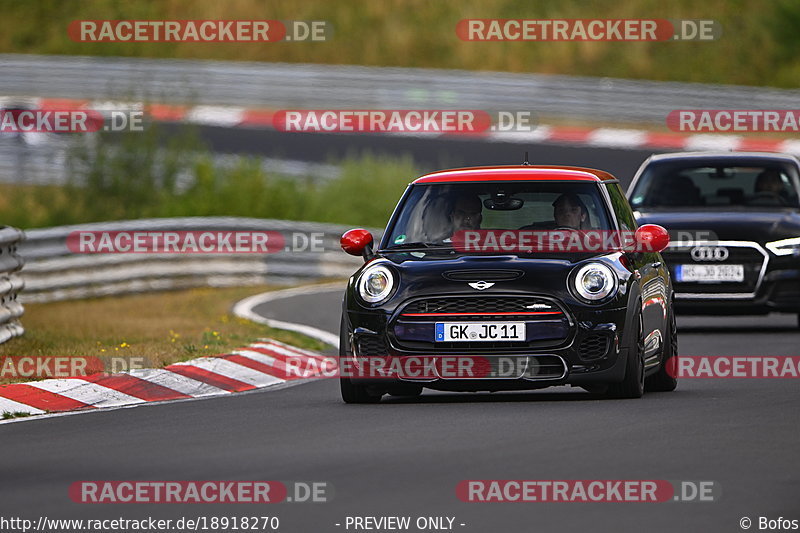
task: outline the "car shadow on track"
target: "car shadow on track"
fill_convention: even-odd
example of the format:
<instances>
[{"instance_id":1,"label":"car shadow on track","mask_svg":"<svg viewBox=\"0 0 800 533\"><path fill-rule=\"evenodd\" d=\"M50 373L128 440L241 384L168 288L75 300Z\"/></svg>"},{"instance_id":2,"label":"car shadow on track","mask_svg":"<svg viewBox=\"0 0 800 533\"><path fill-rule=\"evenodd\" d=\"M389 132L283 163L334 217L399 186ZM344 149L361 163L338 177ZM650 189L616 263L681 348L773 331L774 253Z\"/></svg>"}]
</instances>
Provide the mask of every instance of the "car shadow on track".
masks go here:
<instances>
[{"instance_id":1,"label":"car shadow on track","mask_svg":"<svg viewBox=\"0 0 800 533\"><path fill-rule=\"evenodd\" d=\"M688 316L678 314L677 321L679 337L683 334L721 334L725 335L748 334L796 333L800 334L797 315L791 314L781 314L733 316Z\"/></svg>"},{"instance_id":2,"label":"car shadow on track","mask_svg":"<svg viewBox=\"0 0 800 533\"><path fill-rule=\"evenodd\" d=\"M597 394L576 390L567 392L546 392L528 391L524 392L472 393L441 393L437 391L430 391L418 397L384 397L380 404L436 404L459 403L533 402L535 403L556 402L560 403L565 402L608 401L626 401L607 398L601 394ZM677 394L673 393L647 393L642 399L653 399L658 396L665 396Z\"/></svg>"}]
</instances>

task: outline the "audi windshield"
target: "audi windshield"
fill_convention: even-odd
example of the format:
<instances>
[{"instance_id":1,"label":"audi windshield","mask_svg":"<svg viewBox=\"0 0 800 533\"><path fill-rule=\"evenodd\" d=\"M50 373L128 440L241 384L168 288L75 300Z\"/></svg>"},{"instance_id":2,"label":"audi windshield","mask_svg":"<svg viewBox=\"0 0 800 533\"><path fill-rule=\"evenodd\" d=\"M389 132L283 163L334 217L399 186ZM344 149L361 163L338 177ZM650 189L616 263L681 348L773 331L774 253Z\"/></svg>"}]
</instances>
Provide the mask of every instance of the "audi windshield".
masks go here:
<instances>
[{"instance_id":1,"label":"audi windshield","mask_svg":"<svg viewBox=\"0 0 800 533\"><path fill-rule=\"evenodd\" d=\"M651 165L640 177L631 196L632 208L726 208L745 209L796 208L800 206L798 195L798 175L792 166L779 164L759 166L711 165L705 163L699 166L671 162Z\"/></svg>"}]
</instances>

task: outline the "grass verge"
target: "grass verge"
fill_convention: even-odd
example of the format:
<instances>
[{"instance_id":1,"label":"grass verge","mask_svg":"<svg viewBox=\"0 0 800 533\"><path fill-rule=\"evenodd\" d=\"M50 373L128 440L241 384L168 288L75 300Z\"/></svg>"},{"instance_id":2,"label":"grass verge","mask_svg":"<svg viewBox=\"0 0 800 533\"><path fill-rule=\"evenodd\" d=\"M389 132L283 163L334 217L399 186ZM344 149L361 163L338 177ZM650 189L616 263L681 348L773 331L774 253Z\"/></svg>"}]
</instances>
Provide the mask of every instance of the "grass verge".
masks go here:
<instances>
[{"instance_id":1,"label":"grass verge","mask_svg":"<svg viewBox=\"0 0 800 533\"><path fill-rule=\"evenodd\" d=\"M800 65L797 28L800 17L800 4L795 0L746 1L742 0L602 0L580 1L546 0L469 0L433 2L422 0L386 0L382 2L310 0L299 2L283 0L232 0L226 3L192 0L171 0L121 3L110 0L85 0L80 2L0 0L0 52L114 56L215 59L450 68L698 82L796 87ZM334 30L329 42L223 43L163 42L77 42L70 39L67 28L72 20L167 19L204 19L249 20L254 19L327 20ZM549 41L463 42L456 34L456 23L464 18L535 19L713 19L722 26L722 37L714 41L657 42L589 41L585 42Z\"/></svg>"},{"instance_id":2,"label":"grass verge","mask_svg":"<svg viewBox=\"0 0 800 533\"><path fill-rule=\"evenodd\" d=\"M0 345L0 360L7 356L82 357L97 357L109 365L114 357L130 358L144 357L145 367L156 368L180 361L229 352L263 337L268 337L300 347L319 351L330 349L329 345L297 333L273 328L236 317L231 312L232 303L250 295L274 289L268 286L230 288L203 288L147 294L27 305L23 319L26 331L25 335ZM24 381L20 376L12 375L3 364L0 374L0 383Z\"/></svg>"}]
</instances>

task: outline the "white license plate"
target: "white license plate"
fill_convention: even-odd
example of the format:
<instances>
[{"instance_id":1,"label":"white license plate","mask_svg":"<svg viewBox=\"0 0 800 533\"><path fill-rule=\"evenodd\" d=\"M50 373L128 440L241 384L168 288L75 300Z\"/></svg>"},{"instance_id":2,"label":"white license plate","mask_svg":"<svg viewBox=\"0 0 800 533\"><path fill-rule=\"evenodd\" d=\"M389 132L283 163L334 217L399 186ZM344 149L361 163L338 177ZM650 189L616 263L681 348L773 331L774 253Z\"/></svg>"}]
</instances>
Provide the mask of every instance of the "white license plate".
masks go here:
<instances>
[{"instance_id":1,"label":"white license plate","mask_svg":"<svg viewBox=\"0 0 800 533\"><path fill-rule=\"evenodd\" d=\"M464 341L474 342L481 341L526 341L526 336L525 322L508 322L488 323L466 322L435 323L435 341L443 342Z\"/></svg>"},{"instance_id":2,"label":"white license plate","mask_svg":"<svg viewBox=\"0 0 800 533\"><path fill-rule=\"evenodd\" d=\"M689 265L676 265L676 280L679 282L740 282L744 281L744 267L740 264L710 265Z\"/></svg>"}]
</instances>

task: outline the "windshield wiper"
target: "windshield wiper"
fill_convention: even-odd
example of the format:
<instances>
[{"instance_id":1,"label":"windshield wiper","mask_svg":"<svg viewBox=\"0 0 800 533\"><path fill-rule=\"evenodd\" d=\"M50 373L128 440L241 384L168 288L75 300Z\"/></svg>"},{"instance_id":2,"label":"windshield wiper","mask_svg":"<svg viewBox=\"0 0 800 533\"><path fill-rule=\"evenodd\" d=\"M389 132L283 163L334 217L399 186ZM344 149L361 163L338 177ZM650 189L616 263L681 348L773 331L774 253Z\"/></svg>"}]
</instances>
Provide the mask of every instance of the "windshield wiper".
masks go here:
<instances>
[{"instance_id":1,"label":"windshield wiper","mask_svg":"<svg viewBox=\"0 0 800 533\"><path fill-rule=\"evenodd\" d=\"M394 245L385 249L388 250L393 250L391 251L400 250L427 249L432 249L451 248L445 244L438 244L426 242L404 242L404 243Z\"/></svg>"}]
</instances>

